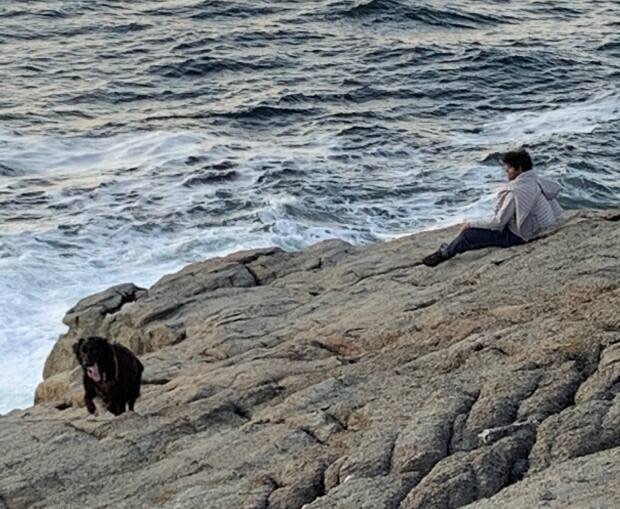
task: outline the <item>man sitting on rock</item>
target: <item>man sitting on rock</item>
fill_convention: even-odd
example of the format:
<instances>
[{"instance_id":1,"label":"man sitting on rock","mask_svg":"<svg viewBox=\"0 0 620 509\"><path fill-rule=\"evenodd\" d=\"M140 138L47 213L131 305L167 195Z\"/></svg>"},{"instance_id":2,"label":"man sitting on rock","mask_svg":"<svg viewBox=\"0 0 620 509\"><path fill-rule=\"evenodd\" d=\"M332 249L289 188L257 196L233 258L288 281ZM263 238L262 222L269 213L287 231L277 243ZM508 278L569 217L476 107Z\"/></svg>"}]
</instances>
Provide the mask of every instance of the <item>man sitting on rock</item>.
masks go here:
<instances>
[{"instance_id":1,"label":"man sitting on rock","mask_svg":"<svg viewBox=\"0 0 620 509\"><path fill-rule=\"evenodd\" d=\"M540 232L556 223L561 216L562 210L556 199L560 189L559 183L540 177L534 170L531 158L525 149L505 153L502 158L509 182L498 194L495 216L488 222L483 221L467 222L463 225L458 236L449 244L442 244L439 250L425 257L422 262L429 267L433 267L451 258L457 254L472 250L488 247L509 247L523 244L537 236Z\"/></svg>"}]
</instances>

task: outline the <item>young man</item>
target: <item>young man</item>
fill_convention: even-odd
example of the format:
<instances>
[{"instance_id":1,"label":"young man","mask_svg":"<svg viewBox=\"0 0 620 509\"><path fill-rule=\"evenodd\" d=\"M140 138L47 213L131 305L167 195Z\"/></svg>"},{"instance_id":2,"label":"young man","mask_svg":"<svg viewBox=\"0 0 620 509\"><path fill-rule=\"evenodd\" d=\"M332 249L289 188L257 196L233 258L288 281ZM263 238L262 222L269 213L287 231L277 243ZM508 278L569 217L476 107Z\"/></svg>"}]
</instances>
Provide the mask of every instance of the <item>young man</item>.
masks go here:
<instances>
[{"instance_id":1,"label":"young man","mask_svg":"<svg viewBox=\"0 0 620 509\"><path fill-rule=\"evenodd\" d=\"M498 194L495 216L489 221L465 222L458 236L449 244L443 244L440 249L424 258L422 262L429 267L433 267L451 258L457 254L471 250L494 246L499 247L509 247L526 243L558 220L563 212L556 199L560 189L559 183L540 177L533 169L531 157L525 149L505 153L502 158L509 182Z\"/></svg>"}]
</instances>

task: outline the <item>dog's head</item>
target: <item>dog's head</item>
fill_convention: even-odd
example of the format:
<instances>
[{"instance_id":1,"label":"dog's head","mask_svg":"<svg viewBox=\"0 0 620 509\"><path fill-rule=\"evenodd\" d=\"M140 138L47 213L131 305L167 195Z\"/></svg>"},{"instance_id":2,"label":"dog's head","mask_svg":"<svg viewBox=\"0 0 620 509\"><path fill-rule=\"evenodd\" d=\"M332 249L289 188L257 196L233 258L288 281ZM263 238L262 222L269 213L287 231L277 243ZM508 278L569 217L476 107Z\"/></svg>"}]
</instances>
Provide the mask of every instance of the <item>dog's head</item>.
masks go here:
<instances>
[{"instance_id":1,"label":"dog's head","mask_svg":"<svg viewBox=\"0 0 620 509\"><path fill-rule=\"evenodd\" d=\"M112 347L106 338L95 337L81 338L73 346L74 353L87 376L97 383L106 379L106 374L113 361Z\"/></svg>"}]
</instances>

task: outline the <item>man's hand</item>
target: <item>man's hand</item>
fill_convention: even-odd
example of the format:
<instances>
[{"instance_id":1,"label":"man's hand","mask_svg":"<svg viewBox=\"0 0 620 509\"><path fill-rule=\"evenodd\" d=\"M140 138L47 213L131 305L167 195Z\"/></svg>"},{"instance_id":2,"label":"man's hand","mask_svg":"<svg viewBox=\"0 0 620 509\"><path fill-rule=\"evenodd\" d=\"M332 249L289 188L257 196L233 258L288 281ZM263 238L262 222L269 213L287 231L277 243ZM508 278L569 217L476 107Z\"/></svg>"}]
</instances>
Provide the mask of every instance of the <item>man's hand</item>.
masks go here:
<instances>
[{"instance_id":1,"label":"man's hand","mask_svg":"<svg viewBox=\"0 0 620 509\"><path fill-rule=\"evenodd\" d=\"M460 227L459 233L461 233L470 228L470 223L466 221L465 222L461 224L461 229Z\"/></svg>"}]
</instances>

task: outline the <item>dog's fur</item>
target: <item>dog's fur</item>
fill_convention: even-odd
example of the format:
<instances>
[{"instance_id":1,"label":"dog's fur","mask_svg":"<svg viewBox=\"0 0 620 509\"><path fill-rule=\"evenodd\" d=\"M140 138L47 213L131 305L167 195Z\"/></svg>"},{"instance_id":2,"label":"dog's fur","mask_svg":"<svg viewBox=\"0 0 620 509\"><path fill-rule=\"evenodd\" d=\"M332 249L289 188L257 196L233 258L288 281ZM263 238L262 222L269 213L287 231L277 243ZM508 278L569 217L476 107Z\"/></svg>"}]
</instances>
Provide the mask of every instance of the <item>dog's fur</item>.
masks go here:
<instances>
[{"instance_id":1,"label":"dog's fur","mask_svg":"<svg viewBox=\"0 0 620 509\"><path fill-rule=\"evenodd\" d=\"M96 396L100 397L109 411L115 415L119 415L126 411L126 406L132 412L136 400L140 395L140 388L143 366L136 356L127 348L117 343L111 343L105 338L95 336L81 339L73 345L74 352L83 370L84 402L89 413L94 414L96 410L93 400Z\"/></svg>"}]
</instances>

